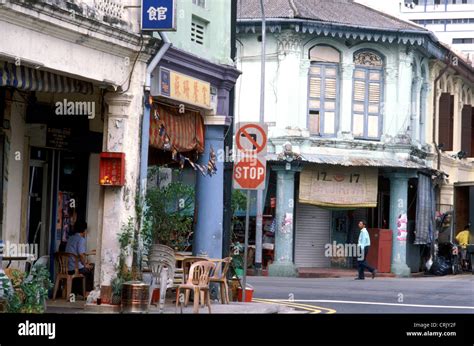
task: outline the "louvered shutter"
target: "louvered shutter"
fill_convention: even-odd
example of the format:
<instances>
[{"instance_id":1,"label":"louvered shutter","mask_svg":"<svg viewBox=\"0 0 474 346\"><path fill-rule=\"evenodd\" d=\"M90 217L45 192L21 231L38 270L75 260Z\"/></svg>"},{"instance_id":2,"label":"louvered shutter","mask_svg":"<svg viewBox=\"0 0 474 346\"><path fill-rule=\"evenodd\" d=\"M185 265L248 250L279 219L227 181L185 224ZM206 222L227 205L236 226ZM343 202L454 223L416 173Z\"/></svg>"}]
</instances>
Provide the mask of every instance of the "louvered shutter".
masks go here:
<instances>
[{"instance_id":1,"label":"louvered shutter","mask_svg":"<svg viewBox=\"0 0 474 346\"><path fill-rule=\"evenodd\" d=\"M439 115L438 138L438 144L443 144L443 151L452 151L452 122L451 111L454 105L450 104L452 99L450 94L446 93L442 93L439 102Z\"/></svg>"},{"instance_id":2,"label":"louvered shutter","mask_svg":"<svg viewBox=\"0 0 474 346\"><path fill-rule=\"evenodd\" d=\"M462 110L462 119L461 142L461 150L465 151L468 157L472 157L472 151L471 153L472 145L472 107L469 105L465 105Z\"/></svg>"}]
</instances>

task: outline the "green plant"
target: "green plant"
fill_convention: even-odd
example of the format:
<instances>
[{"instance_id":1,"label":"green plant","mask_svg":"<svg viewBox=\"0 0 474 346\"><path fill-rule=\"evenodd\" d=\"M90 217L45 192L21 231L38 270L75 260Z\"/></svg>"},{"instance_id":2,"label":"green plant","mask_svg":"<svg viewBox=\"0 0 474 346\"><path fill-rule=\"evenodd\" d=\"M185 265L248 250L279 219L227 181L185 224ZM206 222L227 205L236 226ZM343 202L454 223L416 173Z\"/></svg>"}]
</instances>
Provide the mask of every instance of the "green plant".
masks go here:
<instances>
[{"instance_id":1,"label":"green plant","mask_svg":"<svg viewBox=\"0 0 474 346\"><path fill-rule=\"evenodd\" d=\"M125 281L125 279L120 277L115 277L111 284L112 288L112 303L115 304L120 304L122 292L123 285Z\"/></svg>"},{"instance_id":2,"label":"green plant","mask_svg":"<svg viewBox=\"0 0 474 346\"><path fill-rule=\"evenodd\" d=\"M147 189L145 208L144 207L143 237L148 246L157 243L169 246L178 250L184 250L187 243L188 237L192 230L193 218L191 215L194 203L194 189L180 182L172 182L168 186L160 188L158 187Z\"/></svg>"},{"instance_id":3,"label":"green plant","mask_svg":"<svg viewBox=\"0 0 474 346\"><path fill-rule=\"evenodd\" d=\"M38 267L33 267L29 275L25 277L24 274L18 271L12 271L13 290L9 289L5 291L6 280L3 277L2 282L7 299L7 311L11 313L43 313L45 310L45 303L48 296L48 290L54 287L49 278L49 270L44 266L36 266Z\"/></svg>"},{"instance_id":4,"label":"green plant","mask_svg":"<svg viewBox=\"0 0 474 346\"><path fill-rule=\"evenodd\" d=\"M244 227L244 223L236 214L237 212L246 210L247 200L247 196L240 190L233 190L232 195L231 203L232 213L232 239L230 252L232 259L232 264L235 269L243 269L244 265L243 255L244 247L238 240L235 230L237 227L242 228Z\"/></svg>"}]
</instances>

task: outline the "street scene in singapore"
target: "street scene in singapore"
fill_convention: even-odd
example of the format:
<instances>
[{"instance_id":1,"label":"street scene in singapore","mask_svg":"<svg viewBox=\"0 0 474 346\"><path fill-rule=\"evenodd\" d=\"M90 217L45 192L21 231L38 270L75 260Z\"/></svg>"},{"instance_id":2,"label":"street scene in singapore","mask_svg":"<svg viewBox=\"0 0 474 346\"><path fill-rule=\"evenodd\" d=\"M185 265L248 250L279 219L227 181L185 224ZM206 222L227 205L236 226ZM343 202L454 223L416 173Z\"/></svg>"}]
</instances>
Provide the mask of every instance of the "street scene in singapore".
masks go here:
<instances>
[{"instance_id":1,"label":"street scene in singapore","mask_svg":"<svg viewBox=\"0 0 474 346\"><path fill-rule=\"evenodd\" d=\"M31 341L56 343L141 344L152 340L175 345L174 330L201 337L180 343L246 342L245 325L261 330L252 342L263 344L337 343L473 345L474 275L474 0L0 0L0 345L19 344ZM71 337L74 324L96 325L98 333L110 321L116 331ZM287 342L276 333L291 322L295 327ZM346 333L329 332L344 325Z\"/></svg>"}]
</instances>

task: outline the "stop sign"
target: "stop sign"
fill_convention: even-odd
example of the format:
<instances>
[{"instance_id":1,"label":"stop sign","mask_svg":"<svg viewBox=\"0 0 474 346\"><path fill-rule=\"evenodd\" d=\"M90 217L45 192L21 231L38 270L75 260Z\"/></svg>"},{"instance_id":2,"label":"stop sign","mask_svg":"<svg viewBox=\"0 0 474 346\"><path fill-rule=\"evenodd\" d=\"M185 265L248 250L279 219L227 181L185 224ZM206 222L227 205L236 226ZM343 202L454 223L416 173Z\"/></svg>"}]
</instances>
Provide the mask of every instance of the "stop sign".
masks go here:
<instances>
[{"instance_id":1,"label":"stop sign","mask_svg":"<svg viewBox=\"0 0 474 346\"><path fill-rule=\"evenodd\" d=\"M263 188L265 180L266 170L265 164L261 162L261 160L258 159L254 160L243 160L237 163L234 167L234 187L240 189L250 189L254 190Z\"/></svg>"}]
</instances>

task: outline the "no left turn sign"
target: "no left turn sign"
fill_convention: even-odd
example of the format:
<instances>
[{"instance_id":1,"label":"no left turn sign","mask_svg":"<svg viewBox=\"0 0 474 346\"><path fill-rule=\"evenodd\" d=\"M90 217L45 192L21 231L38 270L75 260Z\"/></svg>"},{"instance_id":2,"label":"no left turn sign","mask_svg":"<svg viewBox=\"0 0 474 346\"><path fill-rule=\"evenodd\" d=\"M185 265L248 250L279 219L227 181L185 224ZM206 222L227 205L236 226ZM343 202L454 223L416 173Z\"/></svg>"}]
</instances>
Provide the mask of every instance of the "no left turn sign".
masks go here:
<instances>
[{"instance_id":1,"label":"no left turn sign","mask_svg":"<svg viewBox=\"0 0 474 346\"><path fill-rule=\"evenodd\" d=\"M236 135L236 146L238 151L241 152L241 155L266 155L267 147L267 125L263 125L258 123L239 123L238 128Z\"/></svg>"}]
</instances>

